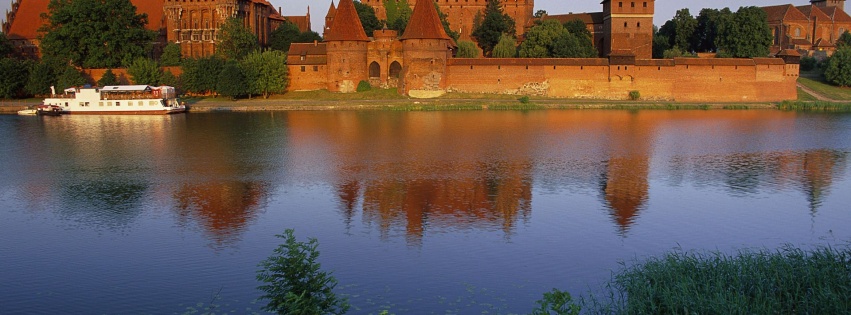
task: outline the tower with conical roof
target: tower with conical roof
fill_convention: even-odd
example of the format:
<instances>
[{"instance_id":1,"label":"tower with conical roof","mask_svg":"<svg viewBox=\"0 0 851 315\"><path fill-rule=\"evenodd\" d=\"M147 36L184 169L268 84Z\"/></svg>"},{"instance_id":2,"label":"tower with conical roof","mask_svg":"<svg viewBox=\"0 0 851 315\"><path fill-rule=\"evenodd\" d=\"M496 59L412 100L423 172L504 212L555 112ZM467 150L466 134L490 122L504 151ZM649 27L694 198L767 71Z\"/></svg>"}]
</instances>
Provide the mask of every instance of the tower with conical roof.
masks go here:
<instances>
[{"instance_id":1,"label":"tower with conical roof","mask_svg":"<svg viewBox=\"0 0 851 315\"><path fill-rule=\"evenodd\" d=\"M402 70L402 76L400 92L408 95L412 90L424 91L443 91L447 85L445 77L447 61L451 54L452 41L445 31L437 13L433 0L419 0L416 4L409 22L401 39L403 47L403 57L405 63Z\"/></svg>"},{"instance_id":2,"label":"tower with conical roof","mask_svg":"<svg viewBox=\"0 0 851 315\"><path fill-rule=\"evenodd\" d=\"M330 30L331 26L333 23L336 13L336 9L334 1L332 1L330 5L329 9L325 17L325 24L323 30L323 38L327 36L328 30Z\"/></svg>"},{"instance_id":3,"label":"tower with conical roof","mask_svg":"<svg viewBox=\"0 0 851 315\"><path fill-rule=\"evenodd\" d=\"M328 76L328 90L332 92L355 92L359 82L368 80L367 65L367 54L369 38L366 36L352 0L341 0L336 10L331 27L327 31L324 39L326 43Z\"/></svg>"}]
</instances>

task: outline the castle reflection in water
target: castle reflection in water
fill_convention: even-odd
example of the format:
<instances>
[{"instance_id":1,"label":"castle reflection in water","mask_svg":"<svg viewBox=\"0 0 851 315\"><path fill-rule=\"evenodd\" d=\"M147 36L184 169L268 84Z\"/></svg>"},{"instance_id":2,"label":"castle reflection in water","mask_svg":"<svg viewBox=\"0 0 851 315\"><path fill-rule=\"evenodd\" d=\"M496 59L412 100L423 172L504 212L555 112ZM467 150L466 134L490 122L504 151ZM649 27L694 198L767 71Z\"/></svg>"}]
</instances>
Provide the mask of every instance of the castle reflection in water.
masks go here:
<instances>
[{"instance_id":1,"label":"castle reflection in water","mask_svg":"<svg viewBox=\"0 0 851 315\"><path fill-rule=\"evenodd\" d=\"M235 242L275 195L277 187L310 180L332 188L345 224L373 225L386 239L402 233L409 245L418 246L429 233L450 230L485 229L500 231L509 237L533 215L533 197L539 192L569 187L599 196L601 212L606 210L617 233L627 234L648 205L652 185L688 185L724 190L733 196L780 190L799 191L815 215L836 178L845 174L847 152L817 146L785 149L776 142L795 142L795 113L748 111L739 112L593 111L385 113L386 112L306 112L238 114L227 117L220 114L195 114L180 117L80 117L43 124L48 145L31 147L26 154L40 156L61 154L60 171L67 174L56 182L43 178L30 178L23 184L32 204L42 203L40 191L61 187L61 202L79 204L59 209L90 209L62 214L71 219L101 226L119 226L134 219L146 204L170 204L181 225L200 227L217 247ZM37 160L24 163L23 170L43 167Z\"/></svg>"}]
</instances>

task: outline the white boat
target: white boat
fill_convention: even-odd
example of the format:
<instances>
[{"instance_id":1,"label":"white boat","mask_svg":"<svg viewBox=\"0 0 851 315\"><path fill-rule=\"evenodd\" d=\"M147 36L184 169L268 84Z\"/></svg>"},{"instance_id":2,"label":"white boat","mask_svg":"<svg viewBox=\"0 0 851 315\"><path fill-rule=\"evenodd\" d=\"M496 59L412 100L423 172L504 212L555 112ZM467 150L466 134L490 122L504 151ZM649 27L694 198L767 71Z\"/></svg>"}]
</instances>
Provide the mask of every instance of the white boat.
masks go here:
<instances>
[{"instance_id":1,"label":"white boat","mask_svg":"<svg viewBox=\"0 0 851 315\"><path fill-rule=\"evenodd\" d=\"M27 108L29 109L25 109L17 111L17 113L18 115L31 116L37 115L37 113L36 109L32 108Z\"/></svg>"},{"instance_id":2,"label":"white boat","mask_svg":"<svg viewBox=\"0 0 851 315\"><path fill-rule=\"evenodd\" d=\"M44 100L44 104L60 106L64 114L164 114L181 113L186 111L186 107L178 101L174 87L166 86L155 87L146 85L119 85L115 86L75 88L64 89L64 94L55 95Z\"/></svg>"}]
</instances>

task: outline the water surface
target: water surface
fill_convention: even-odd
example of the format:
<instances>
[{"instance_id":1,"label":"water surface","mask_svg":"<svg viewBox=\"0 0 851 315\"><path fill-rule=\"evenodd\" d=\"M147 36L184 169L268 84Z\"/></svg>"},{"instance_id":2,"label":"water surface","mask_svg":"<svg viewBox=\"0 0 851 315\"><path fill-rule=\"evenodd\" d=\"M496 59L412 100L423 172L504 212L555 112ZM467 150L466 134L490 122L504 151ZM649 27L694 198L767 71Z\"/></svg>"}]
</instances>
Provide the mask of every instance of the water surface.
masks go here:
<instances>
[{"instance_id":1,"label":"water surface","mask_svg":"<svg viewBox=\"0 0 851 315\"><path fill-rule=\"evenodd\" d=\"M394 313L521 313L529 311L542 293L557 287L577 295L599 287L622 262L675 249L734 251L744 248L777 248L786 244L808 247L821 244L847 244L851 239L851 185L846 171L851 144L851 115L794 113L774 111L495 111L394 113L382 111L214 113L161 116L126 116L0 117L0 166L0 314L68 313L181 314L212 307L218 312L259 313L256 267L281 241L274 236L291 227L302 240L312 236L320 240L321 262L341 282L337 290L353 303L352 314L371 314L387 308Z\"/></svg>"}]
</instances>

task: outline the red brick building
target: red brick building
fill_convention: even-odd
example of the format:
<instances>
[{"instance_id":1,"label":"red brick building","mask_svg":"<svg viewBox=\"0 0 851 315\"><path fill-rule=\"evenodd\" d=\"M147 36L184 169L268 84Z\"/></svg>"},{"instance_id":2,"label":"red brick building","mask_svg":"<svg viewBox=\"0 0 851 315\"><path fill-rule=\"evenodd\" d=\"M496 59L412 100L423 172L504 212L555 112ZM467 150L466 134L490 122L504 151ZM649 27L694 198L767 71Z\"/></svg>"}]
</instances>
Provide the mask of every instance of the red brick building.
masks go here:
<instances>
[{"instance_id":1,"label":"red brick building","mask_svg":"<svg viewBox=\"0 0 851 315\"><path fill-rule=\"evenodd\" d=\"M851 17L844 10L844 0L811 0L811 4L797 7L790 4L765 7L761 8L768 14L768 21L774 36L774 44L771 49L773 53L786 49L796 49L803 55L818 56L825 57L831 55L835 49L836 42L843 33L851 29Z\"/></svg>"},{"instance_id":2,"label":"red brick building","mask_svg":"<svg viewBox=\"0 0 851 315\"><path fill-rule=\"evenodd\" d=\"M155 47L162 47L167 42L175 42L180 44L184 55L194 57L210 55L214 51L217 32L224 20L230 17L239 17L243 19L243 24L259 37L261 45L266 45L269 33L284 22L295 23L303 32L311 29L309 8L306 16L282 16L267 0L213 0L197 1L171 0L130 0L137 8L137 13L147 14L148 18L147 28L158 33ZM38 29L47 22L40 16L48 11L49 0L14 0L2 26L2 30L10 40L18 53L26 57L35 58L40 57Z\"/></svg>"}]
</instances>

